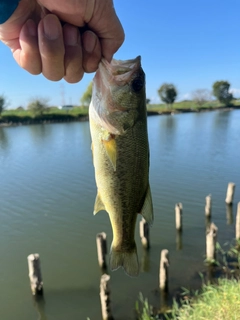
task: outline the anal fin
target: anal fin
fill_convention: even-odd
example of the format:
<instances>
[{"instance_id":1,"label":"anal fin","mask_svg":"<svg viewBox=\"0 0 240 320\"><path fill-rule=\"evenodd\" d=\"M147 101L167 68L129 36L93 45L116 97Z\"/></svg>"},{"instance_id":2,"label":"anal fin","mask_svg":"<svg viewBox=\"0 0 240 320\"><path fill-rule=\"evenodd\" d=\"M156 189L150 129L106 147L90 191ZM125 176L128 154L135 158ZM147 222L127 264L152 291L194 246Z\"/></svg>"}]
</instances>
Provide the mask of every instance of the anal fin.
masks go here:
<instances>
[{"instance_id":1,"label":"anal fin","mask_svg":"<svg viewBox=\"0 0 240 320\"><path fill-rule=\"evenodd\" d=\"M105 210L105 207L102 201L100 195L99 197L99 193L98 193L95 200L94 209L93 213L94 215L98 213L99 211L104 210Z\"/></svg>"}]
</instances>

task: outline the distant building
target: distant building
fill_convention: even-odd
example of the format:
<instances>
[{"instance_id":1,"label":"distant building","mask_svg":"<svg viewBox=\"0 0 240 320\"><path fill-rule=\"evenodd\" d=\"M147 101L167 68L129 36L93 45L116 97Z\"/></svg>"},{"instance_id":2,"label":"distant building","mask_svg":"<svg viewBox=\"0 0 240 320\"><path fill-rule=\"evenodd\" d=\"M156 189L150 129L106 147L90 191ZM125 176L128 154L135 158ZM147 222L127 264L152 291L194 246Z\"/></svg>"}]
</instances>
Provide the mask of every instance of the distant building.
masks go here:
<instances>
[{"instance_id":1,"label":"distant building","mask_svg":"<svg viewBox=\"0 0 240 320\"><path fill-rule=\"evenodd\" d=\"M63 110L72 110L73 109L73 105L61 105L63 106L58 106L58 109Z\"/></svg>"}]
</instances>

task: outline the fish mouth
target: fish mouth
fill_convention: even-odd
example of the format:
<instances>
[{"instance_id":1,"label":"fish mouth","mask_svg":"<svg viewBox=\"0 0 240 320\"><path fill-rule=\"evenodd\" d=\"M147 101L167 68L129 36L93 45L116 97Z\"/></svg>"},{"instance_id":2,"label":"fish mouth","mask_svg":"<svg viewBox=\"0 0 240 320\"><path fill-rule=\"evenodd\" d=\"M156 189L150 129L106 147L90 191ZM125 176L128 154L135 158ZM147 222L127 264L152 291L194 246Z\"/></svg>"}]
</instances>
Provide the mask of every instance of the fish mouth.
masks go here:
<instances>
[{"instance_id":1,"label":"fish mouth","mask_svg":"<svg viewBox=\"0 0 240 320\"><path fill-rule=\"evenodd\" d=\"M137 56L135 59L123 60L119 60L113 59L110 63L105 59L103 57L99 65L99 70L103 76L103 80L108 81L113 81L118 83L118 85L124 85L129 82L135 72L141 68L141 56Z\"/></svg>"}]
</instances>

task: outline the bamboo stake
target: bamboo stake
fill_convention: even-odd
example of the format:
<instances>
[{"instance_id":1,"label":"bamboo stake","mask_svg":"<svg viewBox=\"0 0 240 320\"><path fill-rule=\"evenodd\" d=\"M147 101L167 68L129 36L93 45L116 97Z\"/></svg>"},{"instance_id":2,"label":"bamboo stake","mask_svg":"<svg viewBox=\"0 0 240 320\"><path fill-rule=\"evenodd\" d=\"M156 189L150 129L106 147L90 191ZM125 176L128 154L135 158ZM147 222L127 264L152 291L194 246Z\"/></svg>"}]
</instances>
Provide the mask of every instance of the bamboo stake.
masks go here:
<instances>
[{"instance_id":1,"label":"bamboo stake","mask_svg":"<svg viewBox=\"0 0 240 320\"><path fill-rule=\"evenodd\" d=\"M98 257L98 261L100 268L105 269L106 269L106 262L107 246L106 237L107 237L106 233L102 232L103 233L98 233L96 236L97 251Z\"/></svg>"},{"instance_id":2,"label":"bamboo stake","mask_svg":"<svg viewBox=\"0 0 240 320\"><path fill-rule=\"evenodd\" d=\"M168 290L168 277L169 259L169 251L165 249L161 251L160 265L159 278L159 286L161 290L167 292Z\"/></svg>"},{"instance_id":3,"label":"bamboo stake","mask_svg":"<svg viewBox=\"0 0 240 320\"><path fill-rule=\"evenodd\" d=\"M208 229L206 233L206 257L209 262L211 262L216 259L216 247L217 235L217 231L218 229L214 223L211 223L209 228Z\"/></svg>"},{"instance_id":4,"label":"bamboo stake","mask_svg":"<svg viewBox=\"0 0 240 320\"><path fill-rule=\"evenodd\" d=\"M231 204L233 203L233 199L235 188L235 184L231 182L228 185L226 197L225 201L227 204Z\"/></svg>"},{"instance_id":5,"label":"bamboo stake","mask_svg":"<svg viewBox=\"0 0 240 320\"><path fill-rule=\"evenodd\" d=\"M110 276L106 274L104 274L101 276L100 283L100 295L102 314L102 319L105 320L113 320L113 319L110 308L110 292L108 283L110 279Z\"/></svg>"},{"instance_id":6,"label":"bamboo stake","mask_svg":"<svg viewBox=\"0 0 240 320\"><path fill-rule=\"evenodd\" d=\"M211 194L210 194L204 199L206 200L205 211L205 216L207 217L211 217L211 209L212 203Z\"/></svg>"},{"instance_id":7,"label":"bamboo stake","mask_svg":"<svg viewBox=\"0 0 240 320\"><path fill-rule=\"evenodd\" d=\"M237 210L236 221L236 240L240 240L240 202L238 202Z\"/></svg>"},{"instance_id":8,"label":"bamboo stake","mask_svg":"<svg viewBox=\"0 0 240 320\"><path fill-rule=\"evenodd\" d=\"M183 208L182 203L177 203L175 206L175 218L176 226L176 230L181 231L182 231L182 210Z\"/></svg>"},{"instance_id":9,"label":"bamboo stake","mask_svg":"<svg viewBox=\"0 0 240 320\"><path fill-rule=\"evenodd\" d=\"M145 219L143 217L139 224L140 234L142 244L144 248L148 249L150 248L149 233L149 226Z\"/></svg>"},{"instance_id":10,"label":"bamboo stake","mask_svg":"<svg viewBox=\"0 0 240 320\"><path fill-rule=\"evenodd\" d=\"M31 290L33 295L42 295L43 293L43 284L41 272L40 263L40 259L39 254L32 254L27 257L28 261L29 274Z\"/></svg>"}]
</instances>

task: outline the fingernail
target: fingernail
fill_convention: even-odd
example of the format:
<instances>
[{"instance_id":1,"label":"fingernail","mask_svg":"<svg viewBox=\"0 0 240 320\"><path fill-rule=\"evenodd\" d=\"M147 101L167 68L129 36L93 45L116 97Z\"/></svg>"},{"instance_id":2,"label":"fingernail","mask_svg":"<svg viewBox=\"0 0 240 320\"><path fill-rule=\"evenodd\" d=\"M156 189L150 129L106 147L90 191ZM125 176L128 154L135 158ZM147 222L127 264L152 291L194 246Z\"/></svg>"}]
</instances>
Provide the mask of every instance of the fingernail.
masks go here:
<instances>
[{"instance_id":1,"label":"fingernail","mask_svg":"<svg viewBox=\"0 0 240 320\"><path fill-rule=\"evenodd\" d=\"M59 21L57 17L51 14L49 14L43 18L43 25L45 36L50 40L55 40L60 37L59 25Z\"/></svg>"},{"instance_id":2,"label":"fingernail","mask_svg":"<svg viewBox=\"0 0 240 320\"><path fill-rule=\"evenodd\" d=\"M96 36L93 32L89 31L86 31L83 36L84 38L84 48L86 52L91 53L92 53L96 45Z\"/></svg>"},{"instance_id":3,"label":"fingernail","mask_svg":"<svg viewBox=\"0 0 240 320\"><path fill-rule=\"evenodd\" d=\"M79 33L76 27L72 27L68 26L68 30L67 31L64 35L64 40L66 45L73 46L77 45L79 41L78 42L79 38Z\"/></svg>"},{"instance_id":4,"label":"fingernail","mask_svg":"<svg viewBox=\"0 0 240 320\"><path fill-rule=\"evenodd\" d=\"M36 26L34 22L34 21L29 19L26 23L26 25L28 32L30 36L37 36L37 31Z\"/></svg>"}]
</instances>

